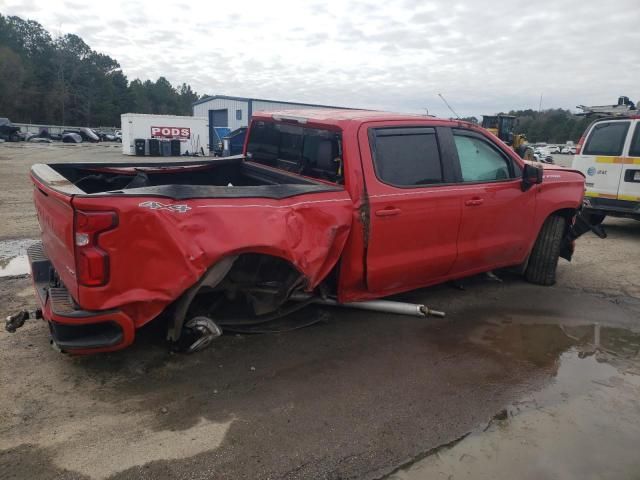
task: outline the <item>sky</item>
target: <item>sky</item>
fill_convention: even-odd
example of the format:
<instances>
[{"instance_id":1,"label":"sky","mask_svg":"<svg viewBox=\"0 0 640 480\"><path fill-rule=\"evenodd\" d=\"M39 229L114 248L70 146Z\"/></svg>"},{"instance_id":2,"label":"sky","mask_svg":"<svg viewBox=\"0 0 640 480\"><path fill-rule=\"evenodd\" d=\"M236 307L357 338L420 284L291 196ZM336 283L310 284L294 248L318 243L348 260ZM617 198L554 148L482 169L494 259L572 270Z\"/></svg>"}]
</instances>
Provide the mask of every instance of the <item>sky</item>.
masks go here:
<instances>
[{"instance_id":1,"label":"sky","mask_svg":"<svg viewBox=\"0 0 640 480\"><path fill-rule=\"evenodd\" d=\"M157 0L96 2L73 0L0 0L0 13L36 20L55 35L75 33L94 49L118 60L128 80L166 78L175 85L188 82L198 94L220 94L427 114L446 117L453 116L437 94L442 94L461 117L530 108L574 108L578 105L614 104L620 94L640 102L640 0L491 0L386 0L307 0L161 1Z\"/></svg>"}]
</instances>

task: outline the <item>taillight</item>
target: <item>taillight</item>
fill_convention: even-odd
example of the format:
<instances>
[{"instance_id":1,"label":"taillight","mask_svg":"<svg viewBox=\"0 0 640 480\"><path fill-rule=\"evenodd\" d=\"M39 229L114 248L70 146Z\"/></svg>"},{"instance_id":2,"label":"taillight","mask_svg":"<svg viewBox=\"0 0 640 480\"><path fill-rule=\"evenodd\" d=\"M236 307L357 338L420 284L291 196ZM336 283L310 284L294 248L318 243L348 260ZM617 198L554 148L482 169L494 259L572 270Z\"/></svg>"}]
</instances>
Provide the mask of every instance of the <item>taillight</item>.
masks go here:
<instances>
[{"instance_id":1,"label":"taillight","mask_svg":"<svg viewBox=\"0 0 640 480\"><path fill-rule=\"evenodd\" d=\"M583 134L580 138L579 142L578 143L575 148L575 153L576 155L580 154L585 140L585 135Z\"/></svg>"},{"instance_id":2,"label":"taillight","mask_svg":"<svg viewBox=\"0 0 640 480\"><path fill-rule=\"evenodd\" d=\"M109 278L109 258L107 253L98 246L98 238L100 234L116 227L118 220L117 213L110 211L75 211L74 234L77 282L85 286L100 286L106 284Z\"/></svg>"}]
</instances>

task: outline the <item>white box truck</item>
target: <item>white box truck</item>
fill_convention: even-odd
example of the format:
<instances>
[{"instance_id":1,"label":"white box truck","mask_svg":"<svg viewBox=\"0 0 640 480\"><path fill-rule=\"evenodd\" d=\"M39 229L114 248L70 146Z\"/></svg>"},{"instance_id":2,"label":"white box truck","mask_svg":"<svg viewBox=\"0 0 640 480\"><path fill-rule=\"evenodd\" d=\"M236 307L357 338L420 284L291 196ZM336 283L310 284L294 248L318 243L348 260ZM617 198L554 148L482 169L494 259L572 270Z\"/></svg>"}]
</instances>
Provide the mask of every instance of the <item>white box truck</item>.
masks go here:
<instances>
[{"instance_id":1,"label":"white box truck","mask_svg":"<svg viewBox=\"0 0 640 480\"><path fill-rule=\"evenodd\" d=\"M164 140L180 140L180 154L191 153L197 153L209 155L209 144L208 119L204 117L161 115L126 113L121 115L122 142L123 154L128 155L135 155L135 139L147 139L145 155L149 155L149 139Z\"/></svg>"}]
</instances>

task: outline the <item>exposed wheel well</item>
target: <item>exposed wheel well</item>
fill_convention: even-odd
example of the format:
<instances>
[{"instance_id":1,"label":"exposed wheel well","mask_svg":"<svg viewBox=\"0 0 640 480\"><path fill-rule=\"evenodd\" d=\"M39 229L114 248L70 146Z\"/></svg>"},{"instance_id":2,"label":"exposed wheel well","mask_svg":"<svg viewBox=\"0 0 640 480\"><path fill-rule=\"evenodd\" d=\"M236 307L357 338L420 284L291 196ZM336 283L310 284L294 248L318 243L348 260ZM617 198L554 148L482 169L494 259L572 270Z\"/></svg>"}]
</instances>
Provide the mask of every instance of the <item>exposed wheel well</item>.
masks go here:
<instances>
[{"instance_id":1,"label":"exposed wheel well","mask_svg":"<svg viewBox=\"0 0 640 480\"><path fill-rule=\"evenodd\" d=\"M561 216L567 220L567 222L571 222L571 221L576 214L577 213L577 209L569 208L563 208L565 209L560 209L553 212L549 215L549 217L553 215Z\"/></svg>"},{"instance_id":2,"label":"exposed wheel well","mask_svg":"<svg viewBox=\"0 0 640 480\"><path fill-rule=\"evenodd\" d=\"M292 291L306 286L306 278L291 262L283 258L267 254L249 252L224 258L208 269L202 277L176 300L168 310L169 316L168 339L175 341L179 339L185 320L193 315L197 315L204 305L210 305L215 297L250 305L255 315L263 315L277 310L287 299Z\"/></svg>"}]
</instances>

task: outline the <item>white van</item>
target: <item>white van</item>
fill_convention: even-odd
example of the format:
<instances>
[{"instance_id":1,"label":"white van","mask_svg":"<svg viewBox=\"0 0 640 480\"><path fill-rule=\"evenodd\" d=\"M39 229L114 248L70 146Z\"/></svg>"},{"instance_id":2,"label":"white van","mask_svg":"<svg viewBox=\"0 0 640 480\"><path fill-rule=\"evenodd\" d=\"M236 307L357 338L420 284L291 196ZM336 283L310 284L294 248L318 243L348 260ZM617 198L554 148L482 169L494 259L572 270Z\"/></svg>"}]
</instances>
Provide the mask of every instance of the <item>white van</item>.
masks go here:
<instances>
[{"instance_id":1,"label":"white van","mask_svg":"<svg viewBox=\"0 0 640 480\"><path fill-rule=\"evenodd\" d=\"M640 221L640 115L634 116L601 118L593 122L588 128L578 144L572 167L582 172L586 178L586 187L584 207L592 216L593 223L599 223L596 219L602 220L606 215L633 218Z\"/></svg>"}]
</instances>

